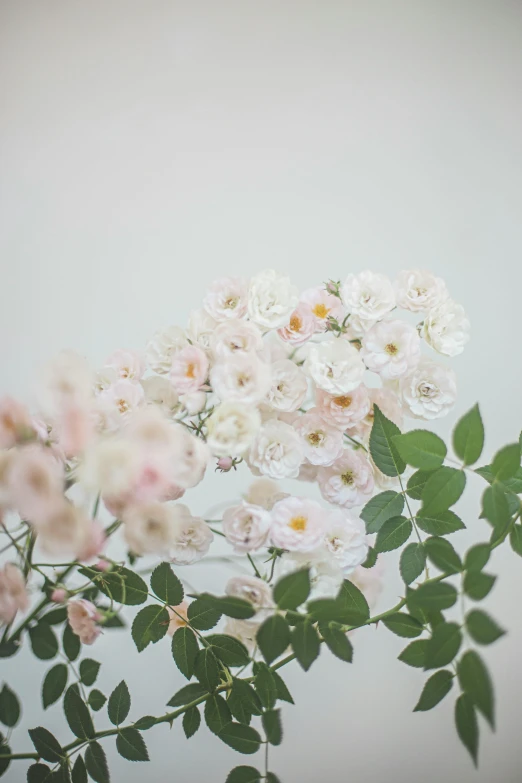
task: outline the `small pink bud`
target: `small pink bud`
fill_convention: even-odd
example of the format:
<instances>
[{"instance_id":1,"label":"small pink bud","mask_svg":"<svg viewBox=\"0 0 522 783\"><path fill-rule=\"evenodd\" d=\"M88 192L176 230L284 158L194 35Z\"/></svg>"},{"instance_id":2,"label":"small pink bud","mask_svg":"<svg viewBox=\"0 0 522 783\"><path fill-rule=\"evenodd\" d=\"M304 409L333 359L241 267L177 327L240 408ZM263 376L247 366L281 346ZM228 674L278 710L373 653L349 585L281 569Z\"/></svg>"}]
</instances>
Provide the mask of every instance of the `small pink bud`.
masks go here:
<instances>
[{"instance_id":1,"label":"small pink bud","mask_svg":"<svg viewBox=\"0 0 522 783\"><path fill-rule=\"evenodd\" d=\"M105 572L110 570L111 568L111 564L108 560L101 559L96 562L94 566L97 570Z\"/></svg>"},{"instance_id":2,"label":"small pink bud","mask_svg":"<svg viewBox=\"0 0 522 783\"><path fill-rule=\"evenodd\" d=\"M51 597L51 601L57 603L64 603L67 601L68 595L67 591L63 588L57 588L52 592Z\"/></svg>"},{"instance_id":3,"label":"small pink bud","mask_svg":"<svg viewBox=\"0 0 522 783\"><path fill-rule=\"evenodd\" d=\"M227 472L231 470L234 464L232 457L220 457L217 462L217 468L223 472Z\"/></svg>"}]
</instances>

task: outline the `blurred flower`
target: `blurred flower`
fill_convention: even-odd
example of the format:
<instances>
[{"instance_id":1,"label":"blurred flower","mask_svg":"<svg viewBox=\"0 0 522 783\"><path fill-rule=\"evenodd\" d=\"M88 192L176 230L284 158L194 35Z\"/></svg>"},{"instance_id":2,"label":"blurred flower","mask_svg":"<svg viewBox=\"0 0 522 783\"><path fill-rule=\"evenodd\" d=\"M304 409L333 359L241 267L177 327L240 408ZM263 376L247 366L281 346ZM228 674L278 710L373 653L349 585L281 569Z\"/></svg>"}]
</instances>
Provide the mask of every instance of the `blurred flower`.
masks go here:
<instances>
[{"instance_id":1,"label":"blurred flower","mask_svg":"<svg viewBox=\"0 0 522 783\"><path fill-rule=\"evenodd\" d=\"M288 323L288 318L298 303L298 292L296 287L292 285L289 278L269 268L253 277L250 281L248 295L248 315L253 322L267 329L275 329Z\"/></svg>"},{"instance_id":2,"label":"blurred flower","mask_svg":"<svg viewBox=\"0 0 522 783\"><path fill-rule=\"evenodd\" d=\"M102 617L96 606L90 601L83 599L76 599L68 601L67 608L68 621L72 631L78 636L83 644L92 645L101 633L101 629L98 624Z\"/></svg>"},{"instance_id":3,"label":"blurred flower","mask_svg":"<svg viewBox=\"0 0 522 783\"><path fill-rule=\"evenodd\" d=\"M0 623L4 625L10 624L14 619L18 611L25 612L29 607L29 598L24 577L22 571L14 563L6 563L0 571Z\"/></svg>"},{"instance_id":4,"label":"blurred flower","mask_svg":"<svg viewBox=\"0 0 522 783\"><path fill-rule=\"evenodd\" d=\"M232 544L236 552L249 552L261 548L266 542L270 528L271 520L269 512L261 507L243 501L238 505L227 508L223 514L223 521L222 530L227 540Z\"/></svg>"}]
</instances>

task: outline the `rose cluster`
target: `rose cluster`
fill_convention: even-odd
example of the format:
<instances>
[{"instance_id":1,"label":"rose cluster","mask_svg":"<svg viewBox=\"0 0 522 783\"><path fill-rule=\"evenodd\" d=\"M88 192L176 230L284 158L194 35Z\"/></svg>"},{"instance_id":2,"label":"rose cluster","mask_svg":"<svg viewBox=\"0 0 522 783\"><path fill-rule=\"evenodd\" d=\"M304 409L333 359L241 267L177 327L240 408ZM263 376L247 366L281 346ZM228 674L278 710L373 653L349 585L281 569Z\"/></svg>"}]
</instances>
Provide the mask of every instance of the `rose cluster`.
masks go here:
<instances>
[{"instance_id":1,"label":"rose cluster","mask_svg":"<svg viewBox=\"0 0 522 783\"><path fill-rule=\"evenodd\" d=\"M37 385L35 415L21 402L5 398L0 404L0 509L5 531L14 539L21 528L30 530L39 548L50 556L112 568L98 511L103 507L118 520L131 556L157 555L179 565L189 565L206 556L215 535L207 522L178 500L201 481L211 463L224 472L244 464L256 478L244 496L224 511L220 532L238 553L270 552L279 574L310 566L316 596L335 595L344 577L356 578L369 551L364 526L355 510L391 481L373 464L367 449L375 405L400 427L404 417L432 420L446 415L456 401L455 371L434 356L457 357L469 338L469 323L462 307L452 300L443 281L425 271L402 272L395 281L369 271L299 292L285 276L269 269L249 279L219 278L207 291L200 308L192 312L185 329L173 324L154 333L143 354L121 349L110 355L99 372L92 372L86 361L74 353L63 353L45 367ZM28 605L23 573L10 563L0 573L0 621L7 623ZM86 643L94 641L102 614L88 602L71 600L70 625ZM254 578L228 584L232 594L247 590L261 620L272 604L266 582ZM317 483L324 503L282 490L276 482L291 479ZM250 628L230 620L229 632L247 640Z\"/></svg>"}]
</instances>

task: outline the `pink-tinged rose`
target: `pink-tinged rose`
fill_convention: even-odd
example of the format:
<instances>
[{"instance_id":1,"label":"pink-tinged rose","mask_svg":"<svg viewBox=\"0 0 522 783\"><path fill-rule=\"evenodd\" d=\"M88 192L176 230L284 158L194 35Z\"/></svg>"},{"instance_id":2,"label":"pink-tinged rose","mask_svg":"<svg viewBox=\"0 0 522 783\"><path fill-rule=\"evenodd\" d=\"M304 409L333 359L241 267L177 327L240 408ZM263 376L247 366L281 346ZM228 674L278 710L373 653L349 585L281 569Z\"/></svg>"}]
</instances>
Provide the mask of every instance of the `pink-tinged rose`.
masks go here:
<instances>
[{"instance_id":1,"label":"pink-tinged rose","mask_svg":"<svg viewBox=\"0 0 522 783\"><path fill-rule=\"evenodd\" d=\"M222 472L228 472L233 468L234 462L232 457L222 457L217 460L217 468Z\"/></svg>"},{"instance_id":2,"label":"pink-tinged rose","mask_svg":"<svg viewBox=\"0 0 522 783\"><path fill-rule=\"evenodd\" d=\"M10 397L4 397L0 402L0 448L5 449L10 448L19 442L34 434L30 415L27 409L24 405Z\"/></svg>"},{"instance_id":3,"label":"pink-tinged rose","mask_svg":"<svg viewBox=\"0 0 522 783\"><path fill-rule=\"evenodd\" d=\"M327 513L317 502L306 498L289 497L277 502L272 509L272 522L270 534L273 545L280 548L296 552L309 552L317 548L324 538Z\"/></svg>"},{"instance_id":4,"label":"pink-tinged rose","mask_svg":"<svg viewBox=\"0 0 522 783\"><path fill-rule=\"evenodd\" d=\"M92 645L101 633L101 629L98 624L102 617L96 606L90 601L83 599L77 599L68 601L67 608L68 621L72 631L78 636L83 644Z\"/></svg>"},{"instance_id":5,"label":"pink-tinged rose","mask_svg":"<svg viewBox=\"0 0 522 783\"><path fill-rule=\"evenodd\" d=\"M33 444L23 447L18 450L10 466L8 474L8 489L11 502L13 506L23 518L34 523L38 522L63 495L64 477L63 466L55 458L50 450L40 445Z\"/></svg>"},{"instance_id":6,"label":"pink-tinged rose","mask_svg":"<svg viewBox=\"0 0 522 783\"><path fill-rule=\"evenodd\" d=\"M104 529L101 523L94 519L89 527L83 544L81 548L77 553L77 559L82 562L88 561L96 557L104 548L106 541L106 537Z\"/></svg>"},{"instance_id":7,"label":"pink-tinged rose","mask_svg":"<svg viewBox=\"0 0 522 783\"><path fill-rule=\"evenodd\" d=\"M362 383L351 392L337 396L328 393L318 388L316 392L316 401L318 413L329 426L337 427L343 430L354 426L363 419L370 412L370 400L367 387Z\"/></svg>"},{"instance_id":8,"label":"pink-tinged rose","mask_svg":"<svg viewBox=\"0 0 522 783\"><path fill-rule=\"evenodd\" d=\"M374 405L376 404L384 415L393 422L401 429L403 422L403 412L397 394L390 388L382 387L384 388L368 389L370 407L366 416L354 425L347 428L348 435L355 437L365 439L370 435L374 420Z\"/></svg>"},{"instance_id":9,"label":"pink-tinged rose","mask_svg":"<svg viewBox=\"0 0 522 783\"><path fill-rule=\"evenodd\" d=\"M107 367L114 369L118 377L137 381L141 379L145 370L145 363L143 358L133 351L119 349L109 356L105 363Z\"/></svg>"},{"instance_id":10,"label":"pink-tinged rose","mask_svg":"<svg viewBox=\"0 0 522 783\"><path fill-rule=\"evenodd\" d=\"M26 611L29 606L29 600L24 577L20 569L14 563L7 563L0 571L0 624L10 624L14 619L18 611Z\"/></svg>"},{"instance_id":11,"label":"pink-tinged rose","mask_svg":"<svg viewBox=\"0 0 522 783\"><path fill-rule=\"evenodd\" d=\"M68 591L63 588L57 588L52 592L50 597L52 602L60 604L66 603L68 596Z\"/></svg>"},{"instance_id":12,"label":"pink-tinged rose","mask_svg":"<svg viewBox=\"0 0 522 783\"><path fill-rule=\"evenodd\" d=\"M330 465L339 457L343 450L343 434L341 430L325 423L324 419L320 416L317 408L313 408L299 418L293 426L301 437L304 455L309 462L315 465Z\"/></svg>"},{"instance_id":13,"label":"pink-tinged rose","mask_svg":"<svg viewBox=\"0 0 522 783\"><path fill-rule=\"evenodd\" d=\"M86 447L90 441L94 433L94 419L92 413L88 408L72 405L64 410L57 420L56 425L56 432L59 446L67 457L71 457L79 455Z\"/></svg>"},{"instance_id":14,"label":"pink-tinged rose","mask_svg":"<svg viewBox=\"0 0 522 783\"><path fill-rule=\"evenodd\" d=\"M296 346L301 345L309 340L315 334L317 326L317 322L309 306L304 303L300 303L291 315L288 324L278 330L279 337L286 342Z\"/></svg>"},{"instance_id":15,"label":"pink-tinged rose","mask_svg":"<svg viewBox=\"0 0 522 783\"><path fill-rule=\"evenodd\" d=\"M127 379L120 379L99 394L98 398L100 407L100 411L108 428L116 428L120 426L122 422L122 418L127 418L135 411L145 404L145 396L143 387L140 383Z\"/></svg>"},{"instance_id":16,"label":"pink-tinged rose","mask_svg":"<svg viewBox=\"0 0 522 783\"><path fill-rule=\"evenodd\" d=\"M186 627L188 623L188 618L187 614L189 605L184 601L180 604L173 607L167 606L166 608L170 618L169 626L167 631L168 635L173 636L174 634L179 628Z\"/></svg>"},{"instance_id":17,"label":"pink-tinged rose","mask_svg":"<svg viewBox=\"0 0 522 783\"><path fill-rule=\"evenodd\" d=\"M326 325L329 318L333 318L337 320L342 320L345 311L339 298L330 294L324 287L320 286L308 289L301 294L300 302L308 308L315 320L317 333L325 331Z\"/></svg>"},{"instance_id":18,"label":"pink-tinged rose","mask_svg":"<svg viewBox=\"0 0 522 783\"><path fill-rule=\"evenodd\" d=\"M346 449L339 458L331 466L318 468L318 481L321 492L324 498L331 503L349 508L364 504L370 497L373 491L374 485L373 471L370 463L362 451L354 451Z\"/></svg>"},{"instance_id":19,"label":"pink-tinged rose","mask_svg":"<svg viewBox=\"0 0 522 783\"><path fill-rule=\"evenodd\" d=\"M270 527L271 521L269 512L260 506L253 505L242 501L239 505L228 508L223 512L223 532L228 542L232 544L236 552L249 552L260 548L266 543Z\"/></svg>"},{"instance_id":20,"label":"pink-tinged rose","mask_svg":"<svg viewBox=\"0 0 522 783\"><path fill-rule=\"evenodd\" d=\"M181 394L188 394L197 392L204 383L207 377L209 366L209 362L207 356L203 350L197 346L193 345L188 345L176 353L173 357L170 373L170 379L173 386L176 391Z\"/></svg>"},{"instance_id":21,"label":"pink-tinged rose","mask_svg":"<svg viewBox=\"0 0 522 783\"><path fill-rule=\"evenodd\" d=\"M246 281L241 278L220 278L212 283L208 289L205 297L203 303L205 309L216 321L225 321L231 319L242 318L246 313L248 301L248 287Z\"/></svg>"}]
</instances>

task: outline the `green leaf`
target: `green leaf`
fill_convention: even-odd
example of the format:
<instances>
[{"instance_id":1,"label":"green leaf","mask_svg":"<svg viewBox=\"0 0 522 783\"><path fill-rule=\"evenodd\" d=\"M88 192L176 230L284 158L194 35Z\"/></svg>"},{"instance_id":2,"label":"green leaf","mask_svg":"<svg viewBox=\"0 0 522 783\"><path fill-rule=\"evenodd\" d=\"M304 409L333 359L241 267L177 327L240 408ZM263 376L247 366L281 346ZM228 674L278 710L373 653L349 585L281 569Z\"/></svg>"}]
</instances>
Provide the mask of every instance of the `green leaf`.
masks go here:
<instances>
[{"instance_id":1,"label":"green leaf","mask_svg":"<svg viewBox=\"0 0 522 783\"><path fill-rule=\"evenodd\" d=\"M465 526L461 519L452 510L447 510L428 517L421 515L416 516L416 522L419 528L430 535L439 536L444 536L465 528Z\"/></svg>"},{"instance_id":2,"label":"green leaf","mask_svg":"<svg viewBox=\"0 0 522 783\"><path fill-rule=\"evenodd\" d=\"M401 653L398 657L398 660L410 666L417 668L424 668L427 644L427 640L423 639L421 640L416 640L410 643Z\"/></svg>"},{"instance_id":3,"label":"green leaf","mask_svg":"<svg viewBox=\"0 0 522 783\"><path fill-rule=\"evenodd\" d=\"M51 783L53 775L50 767L45 764L37 763L30 766L27 771L27 783ZM0 776L7 769L0 767ZM78 783L74 780L73 778L73 783ZM83 783L80 780L79 783Z\"/></svg>"},{"instance_id":4,"label":"green leaf","mask_svg":"<svg viewBox=\"0 0 522 783\"><path fill-rule=\"evenodd\" d=\"M46 729L42 727L38 727L28 731L29 734L38 755L46 761L53 763L59 762L65 755L64 751L54 736Z\"/></svg>"},{"instance_id":5,"label":"green leaf","mask_svg":"<svg viewBox=\"0 0 522 783\"><path fill-rule=\"evenodd\" d=\"M266 736L268 742L273 745L276 746L280 745L282 740L282 727L281 723L280 710L270 710L263 713L262 718L262 723Z\"/></svg>"},{"instance_id":6,"label":"green leaf","mask_svg":"<svg viewBox=\"0 0 522 783\"><path fill-rule=\"evenodd\" d=\"M151 576L150 583L152 591L166 604L175 607L182 603L184 596L184 591L181 582L174 573L170 564L164 561L154 569Z\"/></svg>"},{"instance_id":7,"label":"green leaf","mask_svg":"<svg viewBox=\"0 0 522 783\"><path fill-rule=\"evenodd\" d=\"M193 676L196 658L199 650L197 639L193 631L188 627L181 627L176 630L172 639L172 654L177 667L188 680Z\"/></svg>"},{"instance_id":8,"label":"green leaf","mask_svg":"<svg viewBox=\"0 0 522 783\"><path fill-rule=\"evenodd\" d=\"M88 783L88 779L85 764L81 755L78 755L75 761L72 771L72 783Z\"/></svg>"},{"instance_id":9,"label":"green leaf","mask_svg":"<svg viewBox=\"0 0 522 783\"><path fill-rule=\"evenodd\" d=\"M294 701L284 681L277 671L272 671L272 677L276 687L277 697L280 700L285 701L291 704L294 704Z\"/></svg>"},{"instance_id":10,"label":"green leaf","mask_svg":"<svg viewBox=\"0 0 522 783\"><path fill-rule=\"evenodd\" d=\"M441 582L425 582L418 587L412 595L412 599L415 604L428 612L448 609L456 603L458 595L456 590L452 585Z\"/></svg>"},{"instance_id":11,"label":"green leaf","mask_svg":"<svg viewBox=\"0 0 522 783\"><path fill-rule=\"evenodd\" d=\"M116 746L119 753L123 758L132 761L149 761L149 757L146 745L139 731L131 726L120 730L116 738Z\"/></svg>"},{"instance_id":12,"label":"green leaf","mask_svg":"<svg viewBox=\"0 0 522 783\"><path fill-rule=\"evenodd\" d=\"M416 500L421 500L423 490L427 481L433 473L426 471L422 471L418 470L408 479L406 492L409 497Z\"/></svg>"},{"instance_id":13,"label":"green leaf","mask_svg":"<svg viewBox=\"0 0 522 783\"><path fill-rule=\"evenodd\" d=\"M352 663L353 658L353 647L345 632L341 630L333 623L324 623L319 625L319 631L327 646L335 656L344 661Z\"/></svg>"},{"instance_id":14,"label":"green leaf","mask_svg":"<svg viewBox=\"0 0 522 783\"><path fill-rule=\"evenodd\" d=\"M85 754L85 762L87 770L92 779L97 783L109 783L110 779L106 756L102 746L97 742L91 742L89 745Z\"/></svg>"},{"instance_id":15,"label":"green leaf","mask_svg":"<svg viewBox=\"0 0 522 783\"><path fill-rule=\"evenodd\" d=\"M455 453L462 461L465 466L474 464L480 457L483 449L484 441L484 428L478 404L460 419L455 428L453 434L453 446Z\"/></svg>"},{"instance_id":16,"label":"green leaf","mask_svg":"<svg viewBox=\"0 0 522 783\"><path fill-rule=\"evenodd\" d=\"M514 524L510 533L510 543L512 548L514 552L520 556L522 556L522 524Z\"/></svg>"},{"instance_id":17,"label":"green leaf","mask_svg":"<svg viewBox=\"0 0 522 783\"><path fill-rule=\"evenodd\" d=\"M231 771L226 779L226 783L258 783L262 779L261 773L254 768L249 766L238 766Z\"/></svg>"},{"instance_id":18,"label":"green leaf","mask_svg":"<svg viewBox=\"0 0 522 783\"><path fill-rule=\"evenodd\" d=\"M69 624L66 624L63 631L62 643L64 651L68 659L73 662L78 658L81 650L81 643L80 639L72 630Z\"/></svg>"},{"instance_id":19,"label":"green leaf","mask_svg":"<svg viewBox=\"0 0 522 783\"><path fill-rule=\"evenodd\" d=\"M266 776L266 783L281 783L280 779L275 775L275 773L269 771Z\"/></svg>"},{"instance_id":20,"label":"green leaf","mask_svg":"<svg viewBox=\"0 0 522 783\"><path fill-rule=\"evenodd\" d=\"M491 554L491 550L489 544L477 544L469 549L465 556L464 567L466 571L481 571L485 566L489 560Z\"/></svg>"},{"instance_id":21,"label":"green leaf","mask_svg":"<svg viewBox=\"0 0 522 783\"><path fill-rule=\"evenodd\" d=\"M411 543L406 546L401 555L400 562L400 570L401 576L404 582L409 585L423 572L425 565L426 557L423 545L418 543Z\"/></svg>"},{"instance_id":22,"label":"green leaf","mask_svg":"<svg viewBox=\"0 0 522 783\"><path fill-rule=\"evenodd\" d=\"M108 703L108 715L110 720L113 725L119 726L127 717L130 710L131 700L128 688L126 683L123 679L110 695Z\"/></svg>"},{"instance_id":23,"label":"green leaf","mask_svg":"<svg viewBox=\"0 0 522 783\"><path fill-rule=\"evenodd\" d=\"M104 694L97 689L93 689L90 693L88 698L88 702L91 707L94 711L99 711L103 707L107 700Z\"/></svg>"},{"instance_id":24,"label":"green leaf","mask_svg":"<svg viewBox=\"0 0 522 783\"><path fill-rule=\"evenodd\" d=\"M425 517L437 517L440 513L445 511L455 504L461 496L464 490L466 482L466 477L464 471L449 467L443 466L434 472L427 481L422 494L422 507L418 515Z\"/></svg>"},{"instance_id":25,"label":"green leaf","mask_svg":"<svg viewBox=\"0 0 522 783\"><path fill-rule=\"evenodd\" d=\"M221 618L221 614L210 600L198 596L189 606L187 614L191 625L198 630L209 630L215 626Z\"/></svg>"},{"instance_id":26,"label":"green leaf","mask_svg":"<svg viewBox=\"0 0 522 783\"><path fill-rule=\"evenodd\" d=\"M199 683L190 683L179 690L171 699L168 703L168 706L177 707L184 706L201 697L207 693L206 689Z\"/></svg>"},{"instance_id":27,"label":"green leaf","mask_svg":"<svg viewBox=\"0 0 522 783\"><path fill-rule=\"evenodd\" d=\"M204 710L205 720L208 727L214 734L218 734L226 725L232 721L232 715L226 700L218 694L212 694L206 701Z\"/></svg>"},{"instance_id":28,"label":"green leaf","mask_svg":"<svg viewBox=\"0 0 522 783\"><path fill-rule=\"evenodd\" d=\"M480 610L476 609L469 612L466 617L466 627L470 635L475 642L479 644L486 645L493 643L506 633L501 629L495 621L486 613Z\"/></svg>"},{"instance_id":29,"label":"green leaf","mask_svg":"<svg viewBox=\"0 0 522 783\"><path fill-rule=\"evenodd\" d=\"M56 656L58 652L58 641L50 625L41 621L39 624L34 627L29 629L29 634L32 650L35 656L42 660L49 660Z\"/></svg>"},{"instance_id":30,"label":"green leaf","mask_svg":"<svg viewBox=\"0 0 522 783\"><path fill-rule=\"evenodd\" d=\"M156 725L157 719L153 716L143 716L133 723L133 727L140 731L146 731L150 729Z\"/></svg>"},{"instance_id":31,"label":"green leaf","mask_svg":"<svg viewBox=\"0 0 522 783\"><path fill-rule=\"evenodd\" d=\"M193 736L199 728L201 721L201 716L197 706L193 706L185 712L182 723L184 732L187 739Z\"/></svg>"},{"instance_id":32,"label":"green leaf","mask_svg":"<svg viewBox=\"0 0 522 783\"><path fill-rule=\"evenodd\" d=\"M44 679L42 690L42 701L44 710L60 698L66 687L68 676L68 667L63 663L58 663L48 671Z\"/></svg>"},{"instance_id":33,"label":"green leaf","mask_svg":"<svg viewBox=\"0 0 522 783\"><path fill-rule=\"evenodd\" d=\"M373 497L364 507L360 515L366 525L366 530L367 534L377 533L385 522L389 519L395 517L400 516L404 507L404 498L402 494L392 491L385 491Z\"/></svg>"},{"instance_id":34,"label":"green leaf","mask_svg":"<svg viewBox=\"0 0 522 783\"><path fill-rule=\"evenodd\" d=\"M255 673L254 686L263 706L267 709L271 709L274 705L278 696L278 690L275 673L264 663L260 662L256 662L254 672Z\"/></svg>"},{"instance_id":35,"label":"green leaf","mask_svg":"<svg viewBox=\"0 0 522 783\"><path fill-rule=\"evenodd\" d=\"M84 568L78 569L79 573L91 579L99 590L117 603L121 603L127 605L139 605L145 602L148 597L148 587L144 581L140 576L129 569L121 567L108 572L99 572L91 568Z\"/></svg>"},{"instance_id":36,"label":"green leaf","mask_svg":"<svg viewBox=\"0 0 522 783\"><path fill-rule=\"evenodd\" d=\"M383 622L386 628L396 635L405 638L411 638L419 636L422 633L423 629L422 625L413 617L405 613L398 612L383 618Z\"/></svg>"},{"instance_id":37,"label":"green leaf","mask_svg":"<svg viewBox=\"0 0 522 783\"><path fill-rule=\"evenodd\" d=\"M457 666L457 674L461 688L470 698L489 723L493 730L495 726L493 687L489 674L485 665L478 653L470 650L464 653Z\"/></svg>"},{"instance_id":38,"label":"green leaf","mask_svg":"<svg viewBox=\"0 0 522 783\"><path fill-rule=\"evenodd\" d=\"M60 625L67 620L67 610L65 606L60 606L51 610L41 617L40 620L42 622L46 622L51 625Z\"/></svg>"},{"instance_id":39,"label":"green leaf","mask_svg":"<svg viewBox=\"0 0 522 783\"><path fill-rule=\"evenodd\" d=\"M218 686L220 682L222 669L212 649L207 647L198 651L194 664L194 673L201 684L205 687L208 692L214 691Z\"/></svg>"},{"instance_id":40,"label":"green leaf","mask_svg":"<svg viewBox=\"0 0 522 783\"><path fill-rule=\"evenodd\" d=\"M461 559L450 542L440 537L434 537L426 540L424 543L429 560L442 572L448 574L452 574L460 572L463 567Z\"/></svg>"},{"instance_id":41,"label":"green leaf","mask_svg":"<svg viewBox=\"0 0 522 783\"><path fill-rule=\"evenodd\" d=\"M97 678L100 667L100 663L92 659L87 658L81 661L79 666L80 678L82 683L88 686L93 685Z\"/></svg>"},{"instance_id":42,"label":"green leaf","mask_svg":"<svg viewBox=\"0 0 522 783\"><path fill-rule=\"evenodd\" d=\"M514 443L506 446L499 450L496 454L491 465L491 471L494 477L498 481L504 481L513 478L521 466L521 452L519 443Z\"/></svg>"},{"instance_id":43,"label":"green leaf","mask_svg":"<svg viewBox=\"0 0 522 783\"><path fill-rule=\"evenodd\" d=\"M240 723L244 723L249 724L253 715L260 715L262 712L262 705L259 697L251 685L243 680L238 678L234 678L227 702L229 709L236 720Z\"/></svg>"},{"instance_id":44,"label":"green leaf","mask_svg":"<svg viewBox=\"0 0 522 783\"><path fill-rule=\"evenodd\" d=\"M318 657L320 649L320 640L316 629L308 619L305 622L295 626L291 634L291 640L292 648L301 667L306 671L310 668L315 659Z\"/></svg>"},{"instance_id":45,"label":"green leaf","mask_svg":"<svg viewBox=\"0 0 522 783\"><path fill-rule=\"evenodd\" d=\"M413 711L426 711L430 710L438 704L449 692L453 685L453 679L454 675L449 671L442 669L431 676L425 684L418 702Z\"/></svg>"},{"instance_id":46,"label":"green leaf","mask_svg":"<svg viewBox=\"0 0 522 783\"><path fill-rule=\"evenodd\" d=\"M362 568L369 569L374 567L376 563L378 558L378 554L373 546L368 546L368 554L366 559L361 565Z\"/></svg>"},{"instance_id":47,"label":"green leaf","mask_svg":"<svg viewBox=\"0 0 522 783\"><path fill-rule=\"evenodd\" d=\"M225 743L237 751L244 754L252 754L258 751L261 743L261 738L258 732L252 727L237 723L231 722L225 726L218 736Z\"/></svg>"},{"instance_id":48,"label":"green leaf","mask_svg":"<svg viewBox=\"0 0 522 783\"><path fill-rule=\"evenodd\" d=\"M469 752L475 765L478 766L478 753L479 731L474 705L472 701L467 694L462 694L457 700L455 707L455 720L458 736Z\"/></svg>"},{"instance_id":49,"label":"green leaf","mask_svg":"<svg viewBox=\"0 0 522 783\"><path fill-rule=\"evenodd\" d=\"M95 736L95 730L89 709L84 702L79 693L77 684L69 686L65 694L63 704L66 719L73 734L80 739L89 739Z\"/></svg>"},{"instance_id":50,"label":"green leaf","mask_svg":"<svg viewBox=\"0 0 522 783\"><path fill-rule=\"evenodd\" d=\"M450 622L444 622L437 625L433 630L431 638L427 641L425 669L429 669L440 668L449 664L454 659L458 652L462 643L462 634L458 624Z\"/></svg>"},{"instance_id":51,"label":"green leaf","mask_svg":"<svg viewBox=\"0 0 522 783\"><path fill-rule=\"evenodd\" d=\"M280 615L274 614L263 622L258 629L256 637L259 648L266 661L270 663L285 652L290 643L290 630L287 621Z\"/></svg>"},{"instance_id":52,"label":"green leaf","mask_svg":"<svg viewBox=\"0 0 522 783\"><path fill-rule=\"evenodd\" d=\"M375 544L375 550L380 553L381 552L391 551L400 547L408 540L412 532L412 521L404 516L399 516L388 519L379 530Z\"/></svg>"},{"instance_id":53,"label":"green leaf","mask_svg":"<svg viewBox=\"0 0 522 783\"><path fill-rule=\"evenodd\" d=\"M471 571L465 574L463 582L464 591L468 596L474 600L483 600L490 592L496 580L495 576L487 574L483 572Z\"/></svg>"},{"instance_id":54,"label":"green leaf","mask_svg":"<svg viewBox=\"0 0 522 783\"><path fill-rule=\"evenodd\" d=\"M11 690L7 684L4 684L0 693L0 721L7 727L12 728L18 724L21 712L20 703L15 693Z\"/></svg>"},{"instance_id":55,"label":"green leaf","mask_svg":"<svg viewBox=\"0 0 522 783\"><path fill-rule=\"evenodd\" d=\"M399 453L395 444L393 441L396 436L401 434L399 428L385 416L375 403L373 407L374 415L374 420L370 436L370 452L374 462L381 472L388 476L397 476L404 472L406 465Z\"/></svg>"},{"instance_id":56,"label":"green leaf","mask_svg":"<svg viewBox=\"0 0 522 783\"><path fill-rule=\"evenodd\" d=\"M226 596L218 597L208 594L203 594L205 599L209 600L214 607L220 614L237 619L248 619L252 617L256 614L256 610L250 602L233 596Z\"/></svg>"},{"instance_id":57,"label":"green leaf","mask_svg":"<svg viewBox=\"0 0 522 783\"><path fill-rule=\"evenodd\" d=\"M236 638L223 634L215 634L205 637L206 642L211 645L214 652L223 663L229 667L235 667L244 666L249 663L250 657L247 648Z\"/></svg>"},{"instance_id":58,"label":"green leaf","mask_svg":"<svg viewBox=\"0 0 522 783\"><path fill-rule=\"evenodd\" d=\"M438 436L430 431L418 429L394 437L393 441L400 455L405 462L413 467L427 471L435 470L441 466L447 453L447 449L443 440Z\"/></svg>"},{"instance_id":59,"label":"green leaf","mask_svg":"<svg viewBox=\"0 0 522 783\"><path fill-rule=\"evenodd\" d=\"M344 579L338 595L335 600L341 610L342 622L349 624L361 624L370 618L370 610L366 599L360 589L354 583L347 579Z\"/></svg>"},{"instance_id":60,"label":"green leaf","mask_svg":"<svg viewBox=\"0 0 522 783\"><path fill-rule=\"evenodd\" d=\"M311 587L309 569L301 569L281 578L276 584L273 591L274 599L280 609L286 609L295 610L305 602L309 595Z\"/></svg>"},{"instance_id":61,"label":"green leaf","mask_svg":"<svg viewBox=\"0 0 522 783\"><path fill-rule=\"evenodd\" d=\"M151 643L156 643L164 637L168 629L170 619L167 610L162 606L154 604L145 607L139 611L134 620L132 626L132 637L136 645L138 652L142 651Z\"/></svg>"},{"instance_id":62,"label":"green leaf","mask_svg":"<svg viewBox=\"0 0 522 783\"><path fill-rule=\"evenodd\" d=\"M492 524L499 537L503 536L511 523L511 516L507 498L505 492L499 484L495 483L488 487L485 491L482 498L482 516Z\"/></svg>"}]
</instances>

